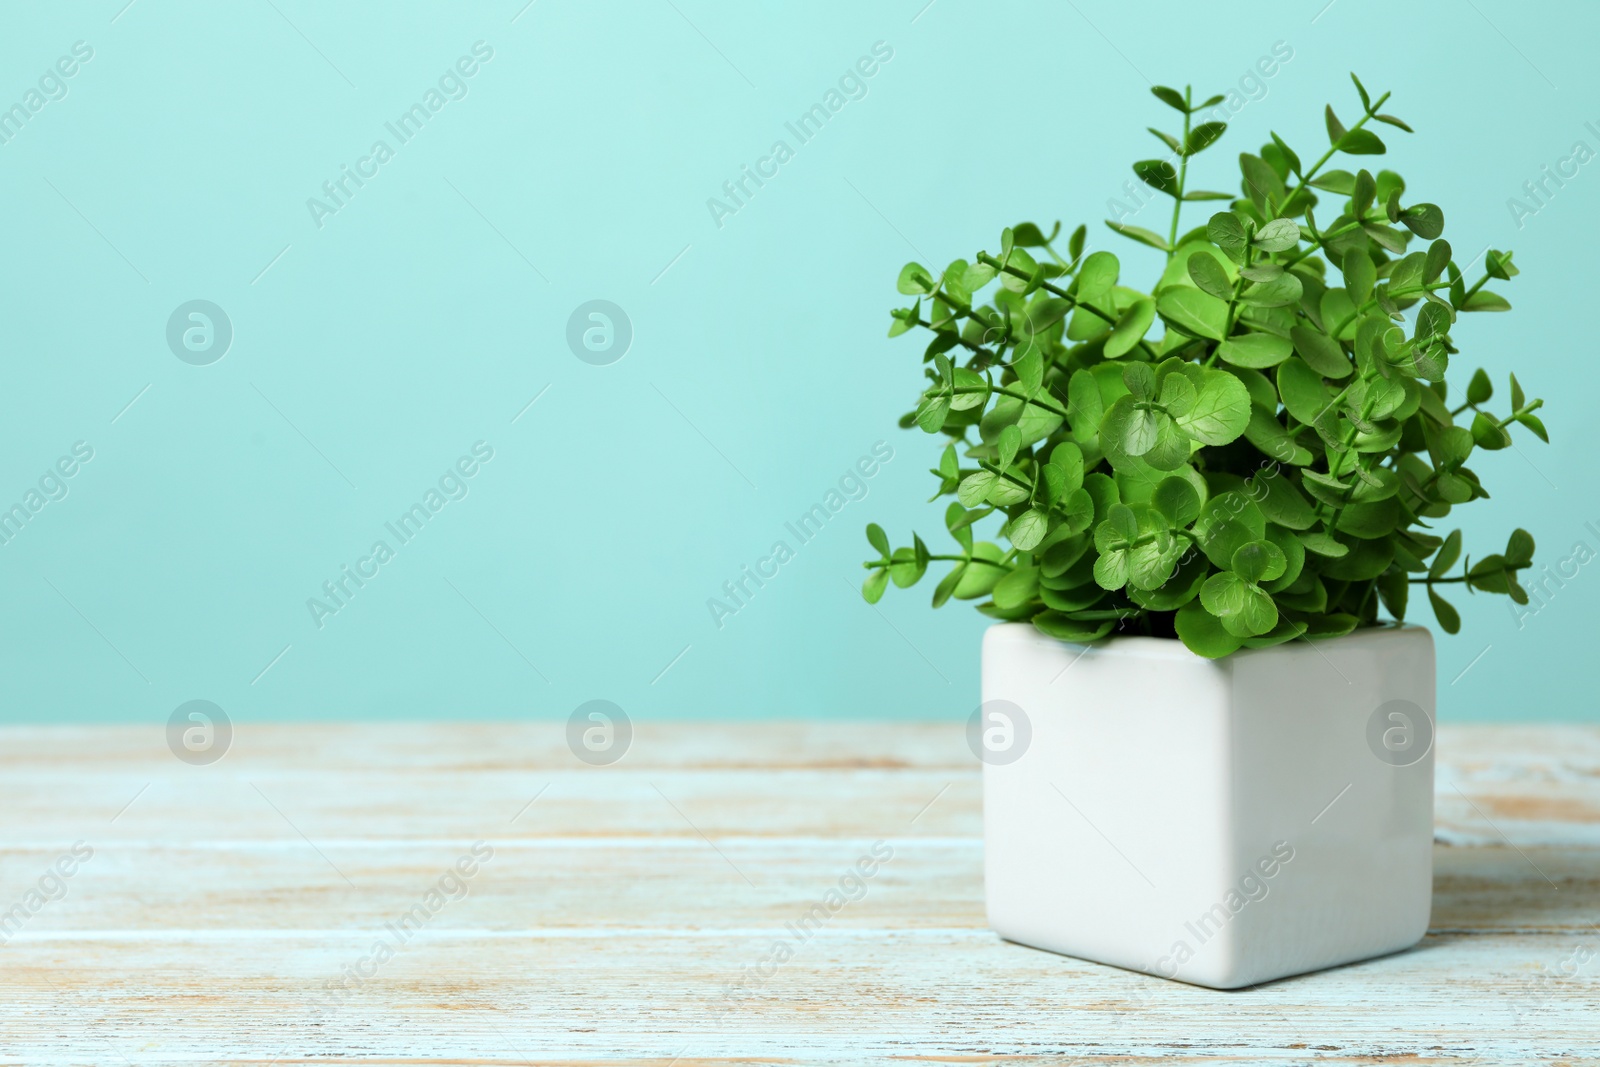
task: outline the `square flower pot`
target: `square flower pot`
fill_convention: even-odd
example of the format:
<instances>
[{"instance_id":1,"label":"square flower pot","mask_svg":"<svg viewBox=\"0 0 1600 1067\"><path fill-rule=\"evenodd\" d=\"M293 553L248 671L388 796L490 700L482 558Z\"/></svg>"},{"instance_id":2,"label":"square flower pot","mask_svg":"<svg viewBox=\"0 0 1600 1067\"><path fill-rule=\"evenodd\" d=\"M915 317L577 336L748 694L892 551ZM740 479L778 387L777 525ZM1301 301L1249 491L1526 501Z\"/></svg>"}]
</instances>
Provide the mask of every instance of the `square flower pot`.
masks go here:
<instances>
[{"instance_id":1,"label":"square flower pot","mask_svg":"<svg viewBox=\"0 0 1600 1067\"><path fill-rule=\"evenodd\" d=\"M983 639L982 705L969 724L969 740L983 760L986 899L989 923L1001 937L1021 944L1205 986L1231 989L1394 952L1418 942L1428 927L1432 892L1434 657L1431 634L1418 627L1373 628L1314 643L1295 642L1207 661L1171 638L1121 637L1086 647L1048 638L1026 623L991 626Z\"/></svg>"}]
</instances>

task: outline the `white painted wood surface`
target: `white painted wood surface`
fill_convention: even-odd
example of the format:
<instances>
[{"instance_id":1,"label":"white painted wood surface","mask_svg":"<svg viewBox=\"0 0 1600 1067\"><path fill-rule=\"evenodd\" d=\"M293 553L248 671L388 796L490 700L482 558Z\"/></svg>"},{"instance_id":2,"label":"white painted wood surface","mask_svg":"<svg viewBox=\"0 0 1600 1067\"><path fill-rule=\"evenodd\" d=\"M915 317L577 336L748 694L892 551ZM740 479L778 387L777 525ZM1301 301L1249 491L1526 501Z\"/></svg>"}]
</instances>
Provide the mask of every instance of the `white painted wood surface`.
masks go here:
<instances>
[{"instance_id":1,"label":"white painted wood surface","mask_svg":"<svg viewBox=\"0 0 1600 1067\"><path fill-rule=\"evenodd\" d=\"M905 1059L945 1062L1474 1063L1600 1062L1600 727L1442 727L1433 931L1414 951L1236 993L1205 990L1001 943L983 926L979 777L958 725L641 724L627 758L611 768L587 768L566 751L561 725L289 725L241 728L221 763L193 768L172 757L159 731L120 728L0 729L0 937L0 1064L364 1063L866 1063ZM845 905L802 937L795 926L878 841L893 852ZM6 926L3 918L77 841L94 854L61 883L46 879L36 912ZM477 841L493 851L450 900L425 896ZM371 963L373 946L416 904L432 912L388 961ZM327 989L356 964L371 972L342 996Z\"/></svg>"}]
</instances>

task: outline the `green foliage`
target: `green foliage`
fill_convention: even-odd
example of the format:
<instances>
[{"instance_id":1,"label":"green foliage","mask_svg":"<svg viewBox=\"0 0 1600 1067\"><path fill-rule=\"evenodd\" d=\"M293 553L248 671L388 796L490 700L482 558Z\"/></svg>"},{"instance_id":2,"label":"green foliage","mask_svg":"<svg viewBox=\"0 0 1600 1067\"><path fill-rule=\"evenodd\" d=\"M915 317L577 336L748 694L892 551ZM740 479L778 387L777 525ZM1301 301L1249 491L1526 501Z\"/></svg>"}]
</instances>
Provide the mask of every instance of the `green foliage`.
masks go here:
<instances>
[{"instance_id":1,"label":"green foliage","mask_svg":"<svg viewBox=\"0 0 1600 1067\"><path fill-rule=\"evenodd\" d=\"M1176 637L1203 656L1341 634L1407 615L1410 585L1422 584L1441 628L1456 633L1460 618L1440 589L1451 584L1528 601L1517 575L1532 565L1533 538L1518 528L1501 553L1463 559L1459 530L1442 537L1431 531L1457 507L1488 496L1466 463L1475 451L1508 448L1514 425L1547 442L1547 431L1513 375L1506 414L1492 411L1493 383L1478 369L1453 407L1445 384L1459 315L1511 307L1485 284L1517 275L1510 252L1488 251L1482 278L1469 285L1443 236L1443 210L1408 198L1403 178L1391 171L1324 169L1335 157L1385 154L1372 122L1410 132L1356 81L1361 117L1347 127L1329 106L1324 117L1330 146L1309 166L1277 133L1258 152L1239 155L1239 195L1190 190L1187 167L1224 135L1223 123L1191 123L1207 105L1163 86L1154 95L1184 117L1181 136L1152 129L1171 156L1134 163L1136 177L1174 202L1167 234L1108 220L1112 232L1166 253L1166 267L1149 293L1130 287L1111 251L1085 252L1087 230L1080 225L1060 247L1060 231L1025 222L1002 232L998 252L953 261L941 273L913 262L902 269L897 288L917 301L892 313L891 335L929 329L922 395L900 424L949 439L935 471L954 552L932 555L920 537L897 549L879 526L868 526L867 600L920 581L932 562L952 564L933 591L934 607L962 598L999 620L1030 620L1046 635L1086 643L1120 631ZM1182 205L1203 200L1229 201L1201 227L1181 232ZM976 528L997 523L996 541L977 540Z\"/></svg>"}]
</instances>

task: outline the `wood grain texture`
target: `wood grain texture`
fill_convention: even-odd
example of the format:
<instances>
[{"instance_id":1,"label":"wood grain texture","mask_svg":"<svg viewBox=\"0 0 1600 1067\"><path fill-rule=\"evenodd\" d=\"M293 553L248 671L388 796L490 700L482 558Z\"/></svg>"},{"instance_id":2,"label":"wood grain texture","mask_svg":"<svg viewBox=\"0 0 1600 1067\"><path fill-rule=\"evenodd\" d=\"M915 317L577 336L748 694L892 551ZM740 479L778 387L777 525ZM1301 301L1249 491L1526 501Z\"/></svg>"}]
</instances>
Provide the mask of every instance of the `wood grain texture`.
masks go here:
<instances>
[{"instance_id":1,"label":"wood grain texture","mask_svg":"<svg viewBox=\"0 0 1600 1067\"><path fill-rule=\"evenodd\" d=\"M841 1064L895 1061L1085 1063L1600 1063L1600 728L1441 727L1433 930L1419 947L1396 956L1235 992L1210 991L1010 945L986 931L982 906L981 788L959 726L801 723L641 725L628 756L608 769L580 765L555 724L284 726L242 728L221 763L195 768L174 760L159 732L102 728L0 729L0 912L27 894L75 841L94 851L27 920L0 929L0 1064L360 1063L757 1063ZM803 927L807 913L874 844L893 853L830 919ZM470 877L452 866L480 842ZM377 941L401 946L378 961Z\"/></svg>"}]
</instances>

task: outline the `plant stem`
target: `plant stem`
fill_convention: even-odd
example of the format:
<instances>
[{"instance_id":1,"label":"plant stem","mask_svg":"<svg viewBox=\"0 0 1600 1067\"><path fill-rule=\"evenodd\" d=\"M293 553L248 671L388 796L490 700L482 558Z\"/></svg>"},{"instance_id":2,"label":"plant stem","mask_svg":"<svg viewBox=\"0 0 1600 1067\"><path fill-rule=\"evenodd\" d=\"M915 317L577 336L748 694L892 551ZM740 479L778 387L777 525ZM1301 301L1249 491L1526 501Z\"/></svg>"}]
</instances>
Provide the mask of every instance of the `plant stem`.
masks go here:
<instances>
[{"instance_id":1,"label":"plant stem","mask_svg":"<svg viewBox=\"0 0 1600 1067\"><path fill-rule=\"evenodd\" d=\"M1188 108L1191 102L1191 88L1186 86L1184 99L1186 107L1184 116L1182 148L1177 190L1170 230L1168 258L1169 263L1175 255L1183 197L1185 190L1188 155L1188 142L1191 129L1191 114Z\"/></svg>"},{"instance_id":2,"label":"plant stem","mask_svg":"<svg viewBox=\"0 0 1600 1067\"><path fill-rule=\"evenodd\" d=\"M970 394L980 392L991 392L1022 400L1026 402L1046 409L1065 418L1069 415L1068 409L1050 404L1033 397L1029 397L1024 394L1018 393L1001 386L985 386L984 388L968 387L952 388L952 394Z\"/></svg>"}]
</instances>

